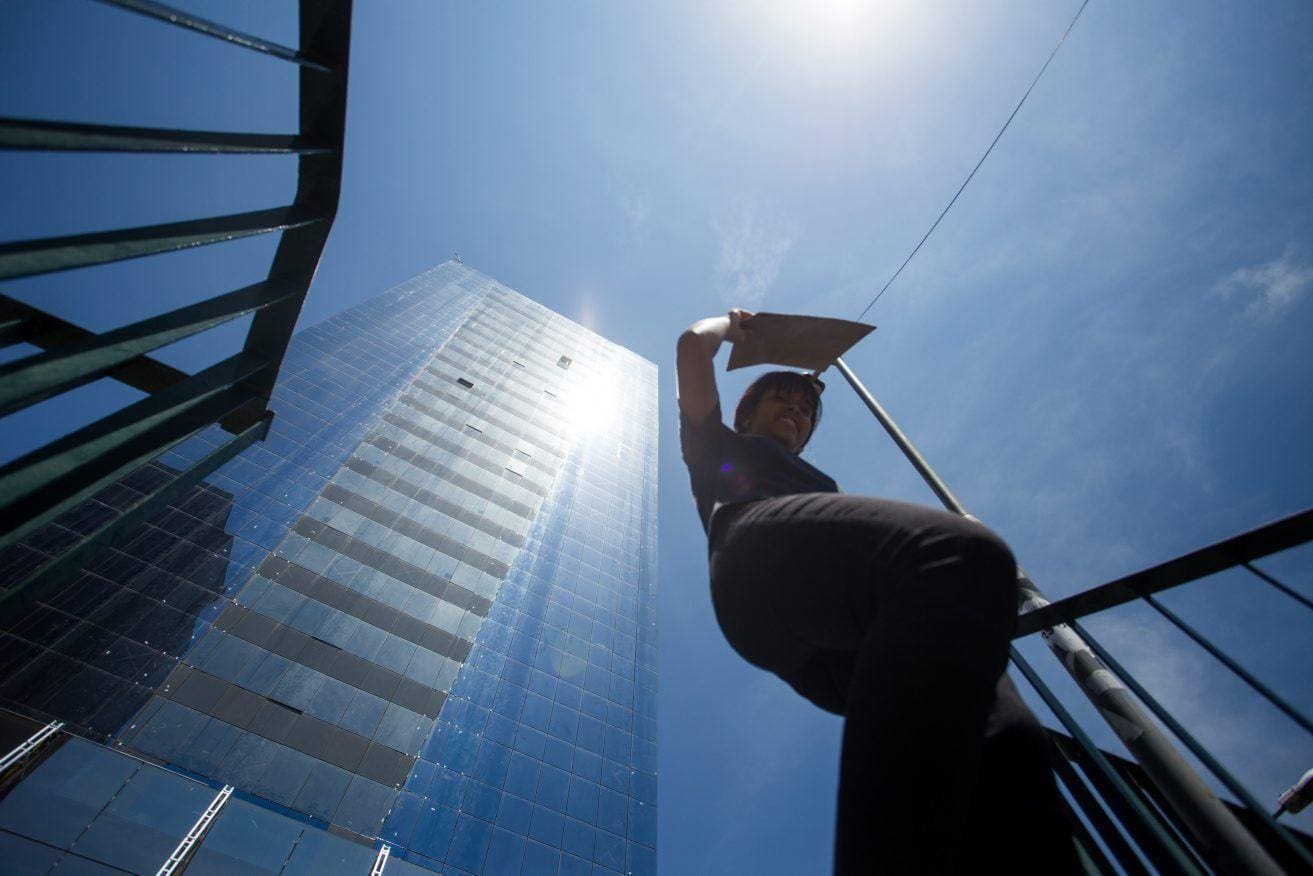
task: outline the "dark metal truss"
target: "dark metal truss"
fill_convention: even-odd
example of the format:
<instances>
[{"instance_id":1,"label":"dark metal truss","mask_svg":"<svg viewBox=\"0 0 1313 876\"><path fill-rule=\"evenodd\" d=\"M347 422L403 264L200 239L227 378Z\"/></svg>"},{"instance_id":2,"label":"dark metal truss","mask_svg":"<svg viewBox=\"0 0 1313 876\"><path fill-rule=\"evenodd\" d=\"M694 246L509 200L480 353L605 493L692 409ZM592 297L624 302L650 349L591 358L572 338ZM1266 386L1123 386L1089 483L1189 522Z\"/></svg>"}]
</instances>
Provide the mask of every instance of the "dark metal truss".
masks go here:
<instances>
[{"instance_id":1,"label":"dark metal truss","mask_svg":"<svg viewBox=\"0 0 1313 876\"><path fill-rule=\"evenodd\" d=\"M270 209L86 234L19 241L0 245L0 280L71 270L273 232L282 233L267 280L105 332L92 331L0 293L0 346L27 343L41 351L0 366L0 418L102 378L114 379L146 394L142 399L0 467L0 553L108 485L207 426L218 424L233 437L143 498L122 517L86 535L81 542L0 595L2 612L20 611L93 554L266 434L272 415L267 408L274 382L337 211L341 182L352 0L300 0L300 48L284 47L149 0L101 0L107 4L299 65L299 132L283 135L142 128L0 117L0 149L35 151L92 151L121 153L282 154L298 155L298 186L292 203ZM192 375L151 358L150 352L250 313L253 317L241 351Z\"/></svg>"}]
</instances>

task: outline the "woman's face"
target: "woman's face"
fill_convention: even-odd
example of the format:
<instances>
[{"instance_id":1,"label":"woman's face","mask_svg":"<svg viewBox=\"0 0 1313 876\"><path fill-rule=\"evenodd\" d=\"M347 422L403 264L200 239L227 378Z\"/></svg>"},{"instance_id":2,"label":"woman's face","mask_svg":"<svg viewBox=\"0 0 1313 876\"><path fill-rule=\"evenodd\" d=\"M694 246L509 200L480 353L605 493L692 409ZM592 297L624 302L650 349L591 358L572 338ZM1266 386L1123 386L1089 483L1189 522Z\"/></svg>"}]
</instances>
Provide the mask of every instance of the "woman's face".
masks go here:
<instances>
[{"instance_id":1,"label":"woman's face","mask_svg":"<svg viewBox=\"0 0 1313 876\"><path fill-rule=\"evenodd\" d=\"M809 394L802 390L773 389L765 393L748 419L746 433L771 438L795 454L804 446L810 436L812 427L813 405Z\"/></svg>"}]
</instances>

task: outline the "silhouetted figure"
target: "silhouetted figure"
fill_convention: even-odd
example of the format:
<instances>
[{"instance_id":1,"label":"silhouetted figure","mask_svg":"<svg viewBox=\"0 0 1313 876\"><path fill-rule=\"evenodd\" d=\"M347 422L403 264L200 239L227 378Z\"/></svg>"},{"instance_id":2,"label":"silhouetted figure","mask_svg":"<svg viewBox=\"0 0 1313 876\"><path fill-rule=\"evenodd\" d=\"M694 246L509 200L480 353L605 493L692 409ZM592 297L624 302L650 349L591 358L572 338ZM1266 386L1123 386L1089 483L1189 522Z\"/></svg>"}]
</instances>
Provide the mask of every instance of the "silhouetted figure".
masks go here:
<instances>
[{"instance_id":1,"label":"silhouetted figure","mask_svg":"<svg viewBox=\"0 0 1313 876\"><path fill-rule=\"evenodd\" d=\"M723 424L712 359L724 340L735 342L751 331L751 314L735 308L727 316L700 320L680 336L677 361L682 448L700 517L708 534L712 603L726 639L744 659L777 675L818 707L846 716L842 748L835 855L835 873L1079 873L1069 827L1059 809L1043 730L1004 673L1017 605L1017 567L1008 546L984 525L956 515L902 502L842 494L834 480L799 457L821 417L820 385L805 373L770 371L751 384L736 407L733 430Z\"/></svg>"}]
</instances>

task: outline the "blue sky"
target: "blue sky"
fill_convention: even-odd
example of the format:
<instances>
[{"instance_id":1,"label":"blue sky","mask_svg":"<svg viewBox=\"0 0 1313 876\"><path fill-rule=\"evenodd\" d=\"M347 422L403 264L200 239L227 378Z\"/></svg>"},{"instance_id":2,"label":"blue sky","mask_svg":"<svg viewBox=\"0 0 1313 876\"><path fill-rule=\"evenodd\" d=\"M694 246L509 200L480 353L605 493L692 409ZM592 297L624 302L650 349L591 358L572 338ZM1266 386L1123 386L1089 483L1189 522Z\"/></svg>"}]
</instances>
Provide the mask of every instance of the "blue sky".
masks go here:
<instances>
[{"instance_id":1,"label":"blue sky","mask_svg":"<svg viewBox=\"0 0 1313 876\"><path fill-rule=\"evenodd\" d=\"M705 548L676 443L672 344L685 324L733 306L853 318L878 291L974 165L1074 14L1078 2L674 3L643 11L611 4L359 3L354 24L346 169L341 209L301 323L308 326L460 252L463 261L661 365L661 858L663 872L820 872L828 868L840 723L733 656L716 629L706 593ZM1313 504L1313 361L1313 266L1312 8L1303 2L1123 4L1094 0L1022 111L944 224L867 317L880 328L847 359L976 515L1004 534L1041 588L1058 598ZM0 114L219 129L287 130L296 114L296 75L287 66L82 0L7 3L0 39ZM291 163L284 159L0 155L0 239L8 240L274 206L291 197ZM1088 624L1266 800L1313 765L1313 743L1146 612L1130 606ZM275 241L258 240L11 284L11 292L100 328L262 278ZM1313 639L1293 605L1242 576L1222 576L1167 599L1308 713ZM824 423L807 455L851 491L930 502L932 498L834 374ZM66 409L25 418L3 438L5 458L130 395L96 385ZM278 41L296 44L295 3L178 3ZM1054 661L1030 641L1022 649L1111 746ZM1309 550L1269 562L1292 584L1313 593ZM163 353L188 368L222 357L210 336ZM735 397L748 376L723 380L722 395Z\"/></svg>"}]
</instances>

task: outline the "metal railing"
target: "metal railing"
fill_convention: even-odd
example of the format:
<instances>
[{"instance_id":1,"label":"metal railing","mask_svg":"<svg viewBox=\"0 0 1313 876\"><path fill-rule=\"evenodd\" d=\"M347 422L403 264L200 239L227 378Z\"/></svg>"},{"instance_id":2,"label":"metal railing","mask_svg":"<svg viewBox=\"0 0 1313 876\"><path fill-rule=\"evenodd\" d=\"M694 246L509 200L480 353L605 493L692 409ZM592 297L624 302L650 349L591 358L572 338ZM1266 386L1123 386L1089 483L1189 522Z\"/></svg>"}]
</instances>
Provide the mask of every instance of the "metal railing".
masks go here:
<instances>
[{"instance_id":1,"label":"metal railing","mask_svg":"<svg viewBox=\"0 0 1313 876\"><path fill-rule=\"evenodd\" d=\"M1122 797L1077 739L1054 730L1049 730L1053 763L1058 781L1075 803L1062 799L1062 804L1073 829L1074 838L1087 870L1099 873L1146 872L1145 855L1136 851L1137 841L1133 838L1143 835L1145 831ZM1139 764L1102 750L1102 765L1121 780L1122 788L1139 802L1141 810L1155 820L1160 831L1174 843L1188 847L1188 832L1183 824L1173 819L1171 808ZM1313 851L1313 836L1283 827L1286 838L1277 844L1265 843L1265 847L1288 873L1306 872L1308 867L1303 858ZM1251 832L1263 834L1262 807L1226 802L1233 815ZM1195 856L1196 868L1207 870L1206 866ZM1287 848L1287 841L1298 848Z\"/></svg>"},{"instance_id":2,"label":"metal railing","mask_svg":"<svg viewBox=\"0 0 1313 876\"><path fill-rule=\"evenodd\" d=\"M1146 603L1311 736L1313 722L1214 643L1155 598L1154 594L1228 569L1243 568L1305 609L1313 608L1313 602L1252 563L1260 558L1313 541L1313 508L1057 602L1050 602L1024 572L1019 572L1020 600L1017 638L1039 633L1134 758L1134 763L1102 751L1014 645L1011 660L1070 735L1053 733L1054 765L1083 865L1094 873L1256 873L1313 872L1313 840L1282 825L1265 806L1078 622L1087 615L1137 600ZM970 514L841 358L833 363L947 509L970 518ZM1225 802L1211 790L1145 710L1153 714L1239 802Z\"/></svg>"},{"instance_id":3,"label":"metal railing","mask_svg":"<svg viewBox=\"0 0 1313 876\"><path fill-rule=\"evenodd\" d=\"M108 5L299 65L299 132L282 135L127 127L0 117L0 150L133 153L298 155L297 191L291 203L269 209L162 224L0 244L0 281L94 266L273 232L282 234L266 280L109 331L94 332L8 296L0 295L0 346L29 343L42 351L0 366L0 418L103 378L111 378L145 393L146 397L0 467L0 552L207 425L218 424L232 436L226 443L142 498L122 516L87 535L67 553L41 567L0 595L0 613L21 612L113 538L152 514L268 432L272 387L336 214L341 182L349 48L351 0L300 0L300 49L277 45L149 0L100 0ZM241 350L192 375L150 357L152 351L249 314L253 316Z\"/></svg>"},{"instance_id":4,"label":"metal railing","mask_svg":"<svg viewBox=\"0 0 1313 876\"><path fill-rule=\"evenodd\" d=\"M1265 806L1095 638L1079 622L1079 618L1139 599L1149 605L1307 733L1313 734L1313 726L1307 717L1152 595L1233 568L1242 568L1305 608L1313 608L1305 597L1251 564L1257 559L1313 541L1313 509L1309 509L1019 616L1018 637L1042 631L1058 624L1067 624L1155 716L1242 805L1234 810L1235 816L1287 872L1313 871L1313 852L1306 837L1298 836L1278 823L1271 806ZM1130 785L1140 797L1155 796L1155 806L1145 808L1164 828L1171 826L1180 846L1189 849L1188 833L1173 819L1173 808L1156 799L1158 789L1152 782L1142 779Z\"/></svg>"}]
</instances>

